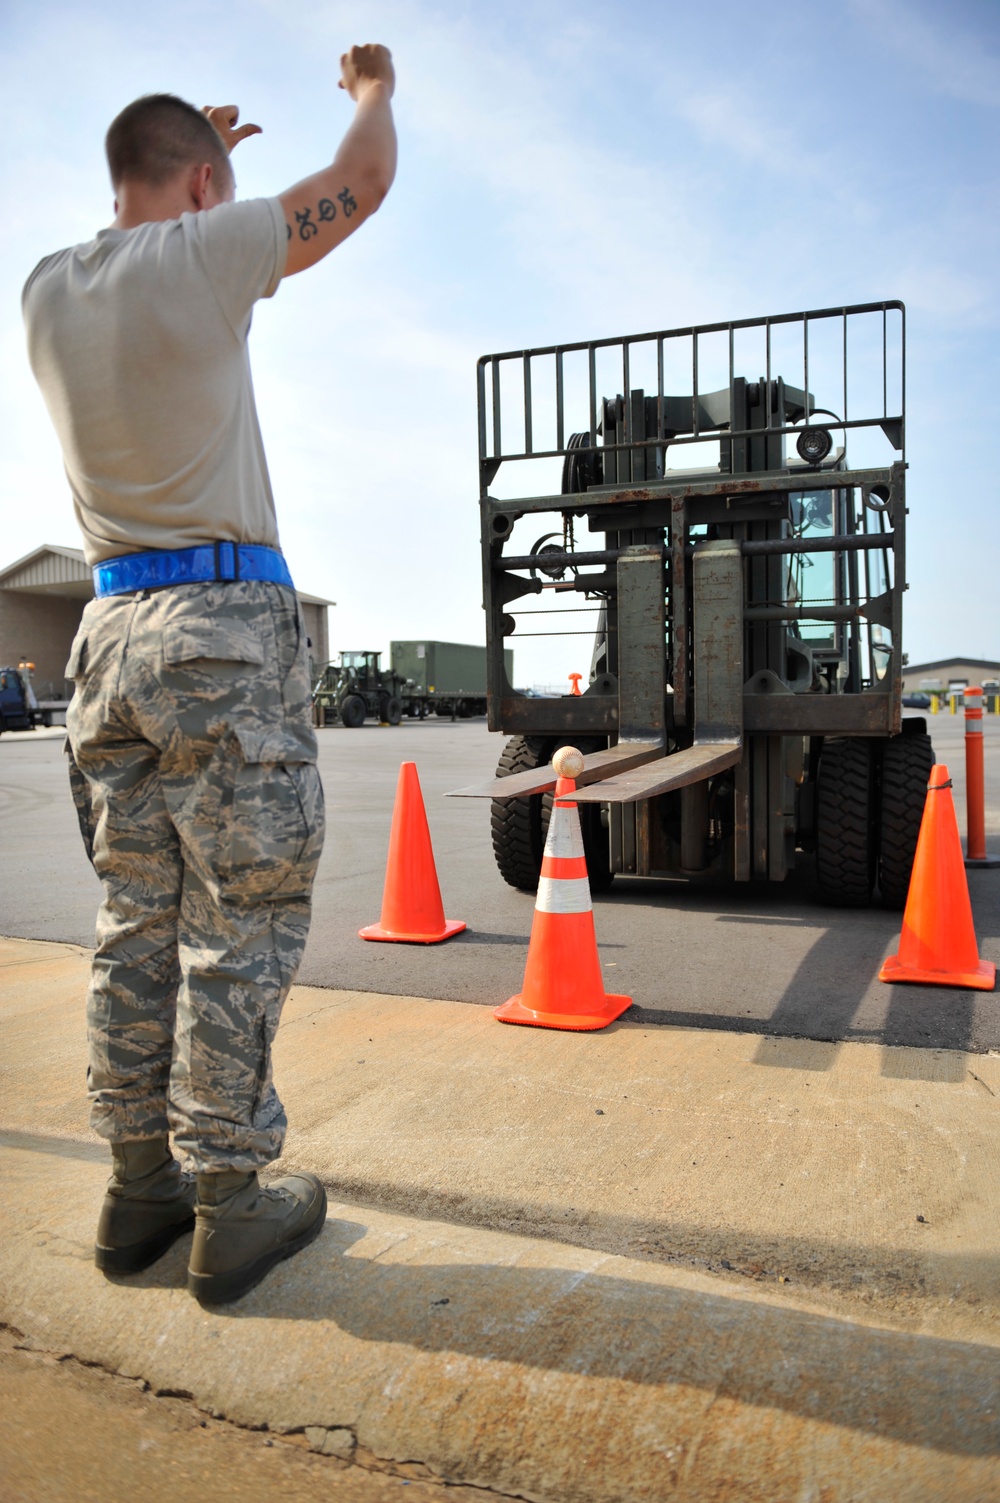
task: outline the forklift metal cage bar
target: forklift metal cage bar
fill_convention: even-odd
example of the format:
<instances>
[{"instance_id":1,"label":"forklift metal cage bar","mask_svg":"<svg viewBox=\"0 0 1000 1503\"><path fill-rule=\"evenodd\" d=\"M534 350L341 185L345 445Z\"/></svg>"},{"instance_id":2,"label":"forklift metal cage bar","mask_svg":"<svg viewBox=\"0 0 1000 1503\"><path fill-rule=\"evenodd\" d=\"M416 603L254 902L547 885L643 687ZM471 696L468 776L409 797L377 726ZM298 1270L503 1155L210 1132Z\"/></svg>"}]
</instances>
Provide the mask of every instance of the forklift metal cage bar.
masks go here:
<instances>
[{"instance_id":1,"label":"forklift metal cage bar","mask_svg":"<svg viewBox=\"0 0 1000 1503\"><path fill-rule=\"evenodd\" d=\"M481 357L477 364L480 495L483 500L502 462L564 457L567 453L564 362L567 354L586 353L588 369L588 451L596 451L599 427L596 359L598 350L621 350L622 392L630 393L633 348L655 345L657 378L657 431L654 437L633 438L627 400L623 442L600 446L606 451L645 450L669 443L671 447L697 444L719 431L718 425L705 425L701 416L699 374L699 339L719 333L728 336L730 388L735 378L735 340L738 331L763 330L765 341L765 420L763 432L773 437L801 434L801 426L774 423L772 380L780 374L785 380L800 372L772 370L772 330L798 324L802 331L801 375L803 393L810 393L809 325L839 319L841 326L841 414L825 413L824 428L845 433L851 429L882 428L905 465L905 307L898 299L878 302L678 328L668 331L511 351ZM874 316L881 319L881 412L853 418L849 378L849 319ZM669 434L665 420L664 353L668 341L691 340L691 428L686 436ZM537 383L532 380L532 361L551 356L555 358L555 448L535 448L534 441ZM504 450L500 368L520 362L522 374L524 444L522 449ZM898 339L890 361L889 314L899 314ZM729 440L761 438L761 428L727 431ZM889 388L899 392L898 411L889 411ZM890 365L898 379L890 384ZM487 370L492 375L487 393Z\"/></svg>"},{"instance_id":2,"label":"forklift metal cage bar","mask_svg":"<svg viewBox=\"0 0 1000 1503\"><path fill-rule=\"evenodd\" d=\"M636 546L657 554L667 604L663 632L667 708L650 680L643 724L631 724L631 734L671 735L682 746L691 734L692 553L697 539L711 528L738 541L747 575L743 614L747 640L744 729L756 734L892 734L899 728L900 621L905 559L905 308L892 300L489 355L478 361L480 485L490 727L508 732L626 735L618 660L612 674L596 674L587 695L537 701L514 693L503 670L503 644L516 631L515 615L570 617L569 632L531 631L519 635L589 635L579 614L606 609L607 628L625 653L618 584ZM848 670L836 693L775 695L773 683L753 678L755 666L776 661L768 631L800 622L829 623ZM564 461L564 490L493 497L489 490L503 463ZM798 554L834 554L832 592L825 598L790 597L785 566ZM536 549L503 551L518 521L545 512L562 514L564 545L548 545L543 569ZM845 446L817 464L785 461L785 440L815 427L844 435ZM830 536L795 536L791 508L816 493L827 493ZM723 336L727 349L728 386L711 392L702 386L701 342L708 336ZM880 449L893 451L892 463L849 469L845 436L878 429ZM668 470L665 456L705 442L718 444L718 464L705 469ZM566 372L570 355L585 358L586 380L573 388L589 426L570 435ZM573 591L594 603L545 612L512 607L514 600L555 590L554 604ZM680 368L670 351L686 340L691 393L673 397L665 387L666 371ZM576 549L571 520L580 517L605 537L605 548ZM649 351L655 352L655 395L631 386L637 366L650 373ZM547 356L554 365L554 385L547 393L532 364ZM592 466L566 493L568 465L582 460ZM765 370L755 369L742 336L755 336ZM536 445L536 436L546 420L557 446ZM522 440L505 452L502 436L521 424ZM610 392L602 389L609 351L615 376ZM505 370L516 378L502 393ZM520 412L508 419L511 396Z\"/></svg>"}]
</instances>

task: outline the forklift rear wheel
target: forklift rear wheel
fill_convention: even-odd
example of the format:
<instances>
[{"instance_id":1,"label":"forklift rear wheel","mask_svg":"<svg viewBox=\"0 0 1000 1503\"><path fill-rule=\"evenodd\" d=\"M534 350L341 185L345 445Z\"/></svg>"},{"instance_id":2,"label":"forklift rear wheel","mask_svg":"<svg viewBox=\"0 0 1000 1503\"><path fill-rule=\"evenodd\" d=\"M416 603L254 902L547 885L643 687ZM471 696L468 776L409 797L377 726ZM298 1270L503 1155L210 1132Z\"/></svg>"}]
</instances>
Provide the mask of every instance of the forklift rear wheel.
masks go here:
<instances>
[{"instance_id":1,"label":"forklift rear wheel","mask_svg":"<svg viewBox=\"0 0 1000 1503\"><path fill-rule=\"evenodd\" d=\"M816 825L816 864L819 885L823 900L840 907L865 907L870 903L874 884L876 863L874 758L871 740L860 737L826 738L820 756L817 779Z\"/></svg>"},{"instance_id":2,"label":"forklift rear wheel","mask_svg":"<svg viewBox=\"0 0 1000 1503\"><path fill-rule=\"evenodd\" d=\"M904 734L893 737L885 744L882 760L879 865L879 885L883 903L890 908L902 909L905 905L913 862L934 755L930 738L923 730L909 735L904 728Z\"/></svg>"},{"instance_id":3,"label":"forklift rear wheel","mask_svg":"<svg viewBox=\"0 0 1000 1503\"><path fill-rule=\"evenodd\" d=\"M363 725L367 712L364 699L359 695L354 694L346 696L340 707L340 716L345 727L356 728Z\"/></svg>"},{"instance_id":4,"label":"forklift rear wheel","mask_svg":"<svg viewBox=\"0 0 1000 1503\"><path fill-rule=\"evenodd\" d=\"M492 843L499 871L506 882L521 891L534 892L537 888L552 802L552 794L537 794L526 798L492 801L491 816ZM604 748L605 743L587 738L516 737L508 741L497 768L497 776L501 777L546 766L560 745L575 745L583 754ZM614 875L610 866L609 834L603 824L600 805L582 805L579 809L591 893L602 893L610 888Z\"/></svg>"},{"instance_id":5,"label":"forklift rear wheel","mask_svg":"<svg viewBox=\"0 0 1000 1503\"><path fill-rule=\"evenodd\" d=\"M384 696L380 702L380 719L393 726L398 725L402 717L402 706L400 700L394 696Z\"/></svg>"}]
</instances>

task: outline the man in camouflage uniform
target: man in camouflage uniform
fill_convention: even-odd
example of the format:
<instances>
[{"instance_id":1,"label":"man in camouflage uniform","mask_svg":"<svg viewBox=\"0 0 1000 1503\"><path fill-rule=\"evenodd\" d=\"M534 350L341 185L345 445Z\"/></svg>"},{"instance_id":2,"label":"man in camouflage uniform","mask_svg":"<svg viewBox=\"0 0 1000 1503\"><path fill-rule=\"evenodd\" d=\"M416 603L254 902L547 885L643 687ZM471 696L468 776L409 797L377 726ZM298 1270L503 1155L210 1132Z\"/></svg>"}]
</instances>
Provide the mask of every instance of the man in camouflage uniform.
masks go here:
<instances>
[{"instance_id":1,"label":"man in camouflage uniform","mask_svg":"<svg viewBox=\"0 0 1000 1503\"><path fill-rule=\"evenodd\" d=\"M114 1170L99 1220L95 1260L107 1272L137 1272L195 1224L188 1283L195 1296L215 1304L239 1298L277 1262L312 1241L324 1223L326 1195L314 1175L291 1176L261 1188L256 1172L281 1152L287 1119L271 1078L271 1046L309 929L310 897L324 832L302 615L281 554L244 348L254 301L321 259L378 207L394 177L393 72L386 49L367 45L343 55L341 84L358 104L355 119L332 165L276 198L236 204L228 152L257 126L237 127L235 106L200 113L173 96L148 96L122 111L107 135L117 219L97 240L43 260L24 289L31 360L59 435L98 597L86 607L67 670L76 687L68 715L71 781L85 844L104 887L88 1006L91 1124L111 1142ZM170 1150L169 1134L195 1171L184 1175Z\"/></svg>"}]
</instances>

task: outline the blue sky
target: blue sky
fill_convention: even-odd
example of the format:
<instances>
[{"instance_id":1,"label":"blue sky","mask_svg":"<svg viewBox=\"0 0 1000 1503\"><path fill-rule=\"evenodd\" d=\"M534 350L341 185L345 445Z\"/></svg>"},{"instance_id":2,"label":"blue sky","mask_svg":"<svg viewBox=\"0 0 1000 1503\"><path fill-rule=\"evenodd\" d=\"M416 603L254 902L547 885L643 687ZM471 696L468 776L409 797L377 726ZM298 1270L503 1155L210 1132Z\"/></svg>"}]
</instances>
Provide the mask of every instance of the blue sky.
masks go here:
<instances>
[{"instance_id":1,"label":"blue sky","mask_svg":"<svg viewBox=\"0 0 1000 1503\"><path fill-rule=\"evenodd\" d=\"M6 137L0 246L0 408L5 418L0 470L4 564L43 542L78 545L57 447L26 362L18 302L22 282L41 254L89 236L112 216L101 142L109 119L136 94L168 88L199 104L235 102L265 129L234 156L241 197L277 192L330 159L352 109L336 86L339 54L353 41L381 40L392 48L398 71L399 178L381 213L320 267L292 280L256 312L250 349L285 550L300 588L330 598L333 647L386 647L391 637L481 640L474 363L485 352L897 296L908 304L910 583L904 644L913 661L959 653L1000 654L995 392L998 387L1000 8L993 0L833 0L824 5L656 3L366 3L258 0L139 7L113 0L6 2L0 22ZM590 658L581 640L517 645L517 682L556 682Z\"/></svg>"}]
</instances>

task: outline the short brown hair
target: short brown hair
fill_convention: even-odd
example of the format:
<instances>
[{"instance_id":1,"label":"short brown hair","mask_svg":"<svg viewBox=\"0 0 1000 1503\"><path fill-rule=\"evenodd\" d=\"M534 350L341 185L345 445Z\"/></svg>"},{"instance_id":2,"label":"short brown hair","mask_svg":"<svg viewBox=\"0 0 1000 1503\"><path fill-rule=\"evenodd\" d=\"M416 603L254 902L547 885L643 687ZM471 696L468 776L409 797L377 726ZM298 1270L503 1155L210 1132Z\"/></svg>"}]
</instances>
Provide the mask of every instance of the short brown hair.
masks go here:
<instances>
[{"instance_id":1,"label":"short brown hair","mask_svg":"<svg viewBox=\"0 0 1000 1503\"><path fill-rule=\"evenodd\" d=\"M186 101L171 94L153 94L140 97L120 112L108 129L105 146L112 184L116 190L126 178L159 188L184 168L210 163L221 185L231 186L233 182L232 168L222 140L208 118Z\"/></svg>"}]
</instances>

